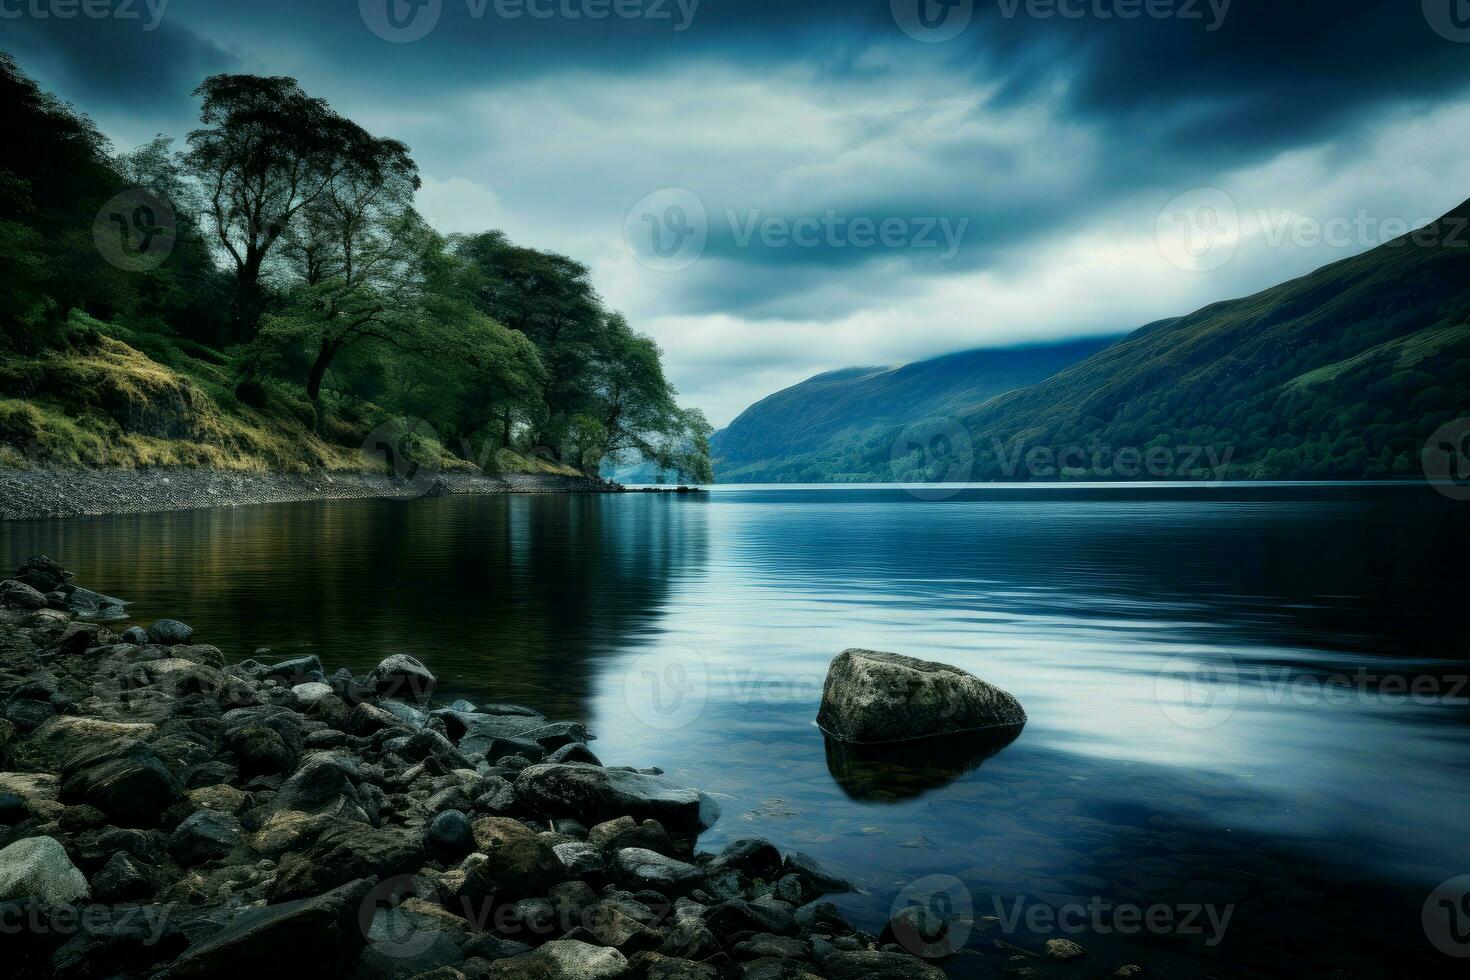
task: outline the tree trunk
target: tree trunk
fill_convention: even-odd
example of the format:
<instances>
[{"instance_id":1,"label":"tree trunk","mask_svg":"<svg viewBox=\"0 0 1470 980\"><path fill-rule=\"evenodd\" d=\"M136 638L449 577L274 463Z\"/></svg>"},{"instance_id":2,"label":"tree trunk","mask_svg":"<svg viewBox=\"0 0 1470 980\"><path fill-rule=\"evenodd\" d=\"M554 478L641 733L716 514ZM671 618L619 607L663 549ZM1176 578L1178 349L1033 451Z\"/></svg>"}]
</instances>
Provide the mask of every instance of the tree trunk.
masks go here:
<instances>
[{"instance_id":1,"label":"tree trunk","mask_svg":"<svg viewBox=\"0 0 1470 980\"><path fill-rule=\"evenodd\" d=\"M307 382L306 393L313 406L314 412L314 430L318 436L322 435L325 425L324 408L320 400L321 386L326 372L336 351L324 338L318 354L312 366Z\"/></svg>"},{"instance_id":2,"label":"tree trunk","mask_svg":"<svg viewBox=\"0 0 1470 980\"><path fill-rule=\"evenodd\" d=\"M263 299L260 283L260 275L263 256L251 255L237 270L236 290L232 309L233 329L236 340L246 344L255 338L263 312Z\"/></svg>"}]
</instances>

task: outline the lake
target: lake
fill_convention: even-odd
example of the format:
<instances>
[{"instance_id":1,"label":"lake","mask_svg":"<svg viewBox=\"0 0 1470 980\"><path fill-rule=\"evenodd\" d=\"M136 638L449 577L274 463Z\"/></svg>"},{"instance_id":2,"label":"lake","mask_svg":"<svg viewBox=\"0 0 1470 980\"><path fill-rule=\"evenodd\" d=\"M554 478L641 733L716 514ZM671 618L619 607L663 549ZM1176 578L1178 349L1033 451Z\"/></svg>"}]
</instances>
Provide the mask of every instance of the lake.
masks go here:
<instances>
[{"instance_id":1,"label":"lake","mask_svg":"<svg viewBox=\"0 0 1470 980\"><path fill-rule=\"evenodd\" d=\"M1425 976L1456 965L1437 945L1470 953L1430 892L1470 869L1469 644L1464 626L1469 509L1420 486L969 488L935 500L931 489L722 487L707 495L517 496L340 502L0 524L0 553L9 568L35 552L56 556L87 586L131 600L134 621L177 616L232 658L317 653L328 667L366 671L388 652L411 651L440 676L442 695L522 703L591 725L604 763L657 767L716 796L724 813L703 846L755 835L810 854L861 888L836 903L875 932L897 904L924 903L957 916L968 948L946 964L953 977L991 975L1017 946L1035 951L1053 937L1078 941L1100 976L1127 962L1182 976L1302 976L1346 967L1361 976ZM826 663L848 646L887 650L958 665L1016 694L1031 719L1015 742L873 760L829 747L814 724Z\"/></svg>"}]
</instances>

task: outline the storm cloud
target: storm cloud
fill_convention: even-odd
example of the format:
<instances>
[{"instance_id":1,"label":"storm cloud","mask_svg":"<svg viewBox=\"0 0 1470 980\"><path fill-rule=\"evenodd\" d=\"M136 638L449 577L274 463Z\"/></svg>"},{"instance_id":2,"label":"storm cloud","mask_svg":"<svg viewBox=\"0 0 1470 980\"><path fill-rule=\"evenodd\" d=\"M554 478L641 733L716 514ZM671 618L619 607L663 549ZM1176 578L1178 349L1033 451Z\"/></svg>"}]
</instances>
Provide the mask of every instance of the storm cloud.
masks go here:
<instances>
[{"instance_id":1,"label":"storm cloud","mask_svg":"<svg viewBox=\"0 0 1470 980\"><path fill-rule=\"evenodd\" d=\"M501 227L522 243L565 252L590 264L607 299L660 341L685 399L724 423L755 397L824 369L900 361L973 346L1118 331L1263 287L1376 244L1382 228L1434 217L1470 196L1470 27L1455 18L1455 0L1263 0L874 0L794 3L769 0L257 0L249 5L182 0L0 0L0 44L40 81L89 113L124 148L165 132L183 138L196 119L192 89L210 72L288 73L372 130L408 141L426 177L419 206L445 232ZM1182 268L1158 239L1170 230L1169 204L1216 187L1232 209L1226 257ZM1297 234L1347 219L1356 219L1347 237ZM658 231L668 256L638 238Z\"/></svg>"}]
</instances>

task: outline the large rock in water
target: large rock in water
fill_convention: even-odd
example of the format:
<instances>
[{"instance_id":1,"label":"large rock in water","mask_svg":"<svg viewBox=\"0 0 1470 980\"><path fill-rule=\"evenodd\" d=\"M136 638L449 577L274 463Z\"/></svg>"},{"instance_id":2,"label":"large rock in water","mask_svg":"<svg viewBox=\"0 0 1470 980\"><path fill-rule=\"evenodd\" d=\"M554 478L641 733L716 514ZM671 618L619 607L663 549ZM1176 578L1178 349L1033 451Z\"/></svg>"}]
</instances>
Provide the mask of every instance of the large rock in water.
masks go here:
<instances>
[{"instance_id":1,"label":"large rock in water","mask_svg":"<svg viewBox=\"0 0 1470 980\"><path fill-rule=\"evenodd\" d=\"M713 825L719 815L718 805L707 796L661 777L623 770L612 770L584 764L544 764L531 766L522 771L515 781L515 793L528 806L543 813L573 816L590 826L627 815L639 820L654 819L672 832L693 835Z\"/></svg>"},{"instance_id":2,"label":"large rock in water","mask_svg":"<svg viewBox=\"0 0 1470 980\"><path fill-rule=\"evenodd\" d=\"M1027 718L1022 707L1012 695L956 667L889 653L852 649L837 656L828 669L817 724L838 741L856 744L882 744L1024 724Z\"/></svg>"}]
</instances>

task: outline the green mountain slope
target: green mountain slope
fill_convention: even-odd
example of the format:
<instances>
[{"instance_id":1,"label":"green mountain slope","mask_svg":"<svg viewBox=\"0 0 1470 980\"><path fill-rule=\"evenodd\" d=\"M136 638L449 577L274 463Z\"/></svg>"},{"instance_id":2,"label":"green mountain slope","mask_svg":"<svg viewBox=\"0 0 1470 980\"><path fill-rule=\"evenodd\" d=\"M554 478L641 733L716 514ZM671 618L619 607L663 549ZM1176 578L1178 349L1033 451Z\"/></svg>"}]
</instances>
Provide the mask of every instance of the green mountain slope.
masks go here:
<instances>
[{"instance_id":1,"label":"green mountain slope","mask_svg":"<svg viewBox=\"0 0 1470 980\"><path fill-rule=\"evenodd\" d=\"M923 415L864 424L852 419L842 458L795 455L762 463L766 472L784 474L803 465L802 479L814 481L1138 479L1369 479L1421 476L1420 451L1441 426L1470 414L1470 205L1469 201L1434 224L1357 256L1248 297L1217 303L1182 318L1160 321L1028 385L952 409L926 402ZM851 382L852 372L826 376L828 386ZM716 445L717 454L729 454L731 426ZM798 414L788 424L799 427L801 403L787 399L786 408Z\"/></svg>"},{"instance_id":2,"label":"green mountain slope","mask_svg":"<svg viewBox=\"0 0 1470 980\"><path fill-rule=\"evenodd\" d=\"M876 438L885 464L892 440L885 435L891 428L935 416L953 415L1008 391L1031 385L1105 348L1115 337L1036 346L972 350L897 367L845 369L822 374L758 401L710 440L719 482L821 482L835 480L885 479L868 464Z\"/></svg>"},{"instance_id":3,"label":"green mountain slope","mask_svg":"<svg viewBox=\"0 0 1470 980\"><path fill-rule=\"evenodd\" d=\"M1470 207L1469 202L1429 227L1248 298L1214 304L1186 317L1139 331L1095 356L1023 391L1010 393L960 415L973 440L975 479L1110 477L1376 478L1419 475L1421 448L1437 428L1470 410ZM1157 465L1137 474L1114 472L1117 453L1126 448L1143 454L1155 448ZM1047 454L1084 446L1086 459L1070 454L1071 472L1045 472Z\"/></svg>"}]
</instances>

